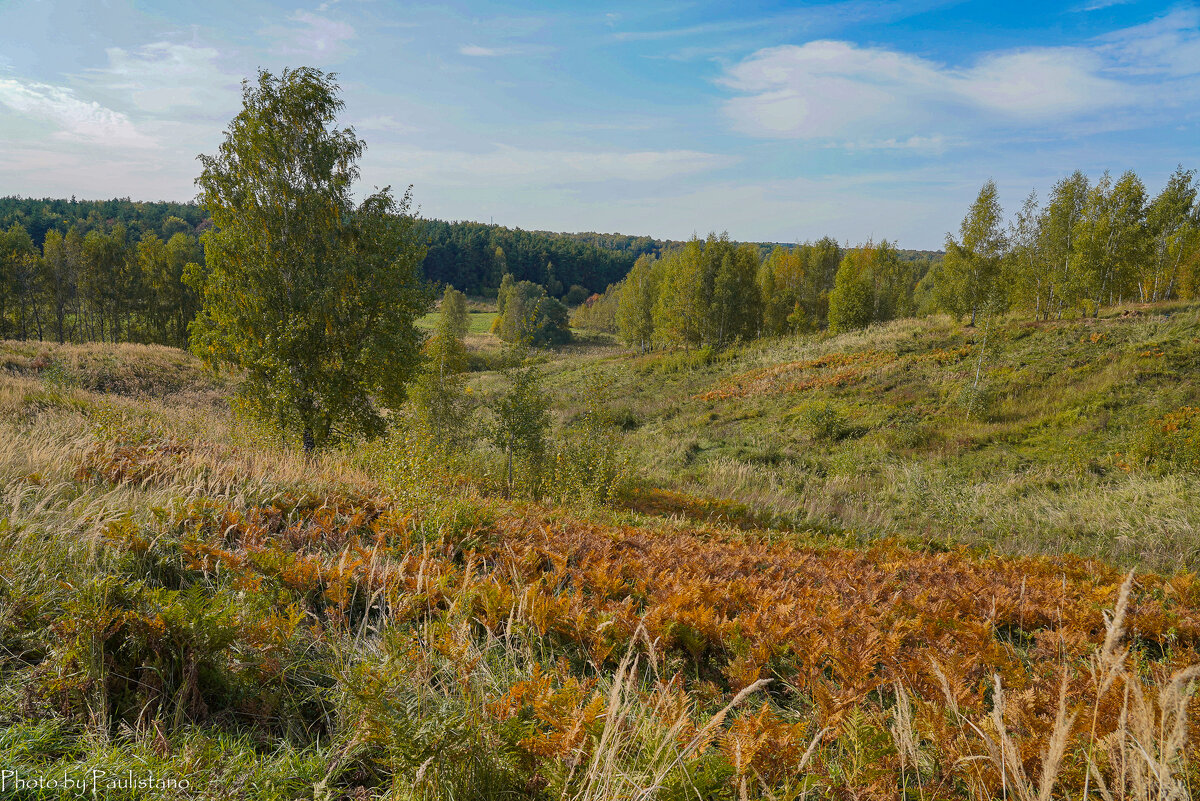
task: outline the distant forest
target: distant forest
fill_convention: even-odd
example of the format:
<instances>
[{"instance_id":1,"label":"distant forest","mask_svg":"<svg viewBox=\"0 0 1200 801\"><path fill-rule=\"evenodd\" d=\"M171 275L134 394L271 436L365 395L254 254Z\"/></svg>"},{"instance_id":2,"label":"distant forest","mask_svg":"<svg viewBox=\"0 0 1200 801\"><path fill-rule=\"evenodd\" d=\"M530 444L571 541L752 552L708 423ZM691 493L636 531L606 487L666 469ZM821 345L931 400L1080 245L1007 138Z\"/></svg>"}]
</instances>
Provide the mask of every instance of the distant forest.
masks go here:
<instances>
[{"instance_id":1,"label":"distant forest","mask_svg":"<svg viewBox=\"0 0 1200 801\"><path fill-rule=\"evenodd\" d=\"M187 346L188 326L200 304L192 280L203 271L203 234L213 226L204 208L193 203L27 198L0 197L0 338L70 341L135 341ZM514 283L527 282L542 286L548 295L574 305L623 281L639 258L658 260L685 243L619 234L529 231L479 223L422 220L429 246L421 268L427 280L475 295L494 296L507 274ZM928 265L931 252L893 251L897 259ZM777 243L748 243L762 261L778 248Z\"/></svg>"},{"instance_id":2,"label":"distant forest","mask_svg":"<svg viewBox=\"0 0 1200 801\"><path fill-rule=\"evenodd\" d=\"M645 237L587 232L575 234L528 231L480 223L425 220L429 249L423 265L424 275L433 282L451 285L472 295L496 291L506 271L516 278L544 285L551 295L562 296L574 284L592 292L603 291L608 285L624 277L640 255L657 255L672 243ZM131 201L127 198L97 201L0 197L0 228L8 231L15 222L27 232L34 247L41 251L48 231L55 230L64 237L73 226L82 237L95 230L108 235L119 223L124 229L126 240L135 247L146 234L154 234L165 241L180 231L199 237L211 224L203 207L193 203Z\"/></svg>"}]
</instances>

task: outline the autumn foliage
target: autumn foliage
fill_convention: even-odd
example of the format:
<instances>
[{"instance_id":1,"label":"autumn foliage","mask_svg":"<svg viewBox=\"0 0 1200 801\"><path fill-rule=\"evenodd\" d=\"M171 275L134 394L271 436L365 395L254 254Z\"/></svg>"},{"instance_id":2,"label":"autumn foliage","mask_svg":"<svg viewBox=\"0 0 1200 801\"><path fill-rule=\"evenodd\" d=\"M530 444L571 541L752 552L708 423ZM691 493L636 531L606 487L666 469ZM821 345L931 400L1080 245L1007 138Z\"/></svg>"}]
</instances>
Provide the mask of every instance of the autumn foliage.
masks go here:
<instances>
[{"instance_id":1,"label":"autumn foliage","mask_svg":"<svg viewBox=\"0 0 1200 801\"><path fill-rule=\"evenodd\" d=\"M370 631L407 631L404 682L435 675L434 664L449 664L465 688L487 663L479 644L531 637L543 654L521 677L483 692L481 707L526 766L533 788L564 790L596 774L596 753L612 746L615 711L635 702L681 752L720 766L719 781L745 795L818 789L840 797L894 798L918 787L921 797L997 796L1023 782L1031 796L1077 797L1085 785L1134 798L1137 780L1169 788L1196 776L1196 744L1173 733L1200 710L1200 701L1187 694L1187 669L1200 660L1200 580L1194 575L1127 577L1102 563L1067 557L1010 558L956 550L915 550L884 539L862 548L814 545L786 533L693 522L657 527L576 520L535 507L501 506L463 497L444 508L405 508L379 494L348 492L338 495L280 496L247 505L199 497L179 506L149 529L113 526L108 544L166 575L162 583L87 595L53 624L76 649L44 665L36 690L46 702L94 716L95 680L107 682L108 712L132 725L160 713L175 721L208 719L222 709L270 729L297 692L285 664L298 640L327 647ZM90 450L78 476L96 482L148 481L147 471L173 470L182 446L166 442ZM387 717L365 700L358 711L363 761L386 742ZM98 639L113 659L101 678L65 681ZM203 592L210 598L254 597L241 611L188 612L188 593ZM1126 761L1141 749L1157 772L1151 778ZM167 685L136 681L153 667ZM628 699L612 683L613 674L627 677ZM268 692L228 692L252 683Z\"/></svg>"}]
</instances>

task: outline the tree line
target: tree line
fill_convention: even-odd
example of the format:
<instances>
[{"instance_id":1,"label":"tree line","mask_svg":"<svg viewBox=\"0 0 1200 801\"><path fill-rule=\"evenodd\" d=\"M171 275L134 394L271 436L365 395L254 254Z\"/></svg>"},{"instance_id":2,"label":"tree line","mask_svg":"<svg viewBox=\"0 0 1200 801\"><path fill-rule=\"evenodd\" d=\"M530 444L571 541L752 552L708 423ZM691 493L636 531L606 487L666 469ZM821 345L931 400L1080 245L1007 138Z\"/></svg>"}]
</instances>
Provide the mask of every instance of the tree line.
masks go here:
<instances>
[{"instance_id":1,"label":"tree line","mask_svg":"<svg viewBox=\"0 0 1200 801\"><path fill-rule=\"evenodd\" d=\"M136 241L121 221L105 231L97 227L84 233L72 226L64 235L53 227L46 230L40 249L19 222L0 232L0 337L70 341L133 341L185 346L188 340L188 327L200 306L195 286L203 261L203 251L188 222L170 216L159 229L170 235L165 241L158 231L146 231Z\"/></svg>"},{"instance_id":2,"label":"tree line","mask_svg":"<svg viewBox=\"0 0 1200 801\"><path fill-rule=\"evenodd\" d=\"M195 286L205 268L203 237L214 228L207 208L189 203L147 203L121 199L94 201L0 197L0 338L39 339L66 341L133 341L185 346L188 340L187 326L196 314L199 302ZM560 234L526 231L476 223L417 220L415 234L428 244L420 269L426 281L456 286L473 295L495 293L504 278L541 285L548 296L577 304L594 291L622 278L639 255L658 252L668 244L654 239L616 234Z\"/></svg>"},{"instance_id":3,"label":"tree line","mask_svg":"<svg viewBox=\"0 0 1200 801\"><path fill-rule=\"evenodd\" d=\"M947 234L945 255L899 250L886 240L846 248L829 238L790 247L739 245L712 234L654 255L641 255L623 280L588 298L572 317L574 326L617 333L625 343L643 350L660 346L721 347L734 341L827 329L837 332L897 318L943 311L974 324L984 315L1016 311L1044 321L1071 315L1098 315L1102 308L1129 302L1147 303L1200 297L1200 206L1195 172L1179 166L1158 195L1150 197L1142 180L1131 170L1115 180L1106 171L1094 184L1079 170L1057 182L1043 204L1032 192L1014 218L1006 221L995 184L987 181L963 218L958 236Z\"/></svg>"},{"instance_id":4,"label":"tree line","mask_svg":"<svg viewBox=\"0 0 1200 801\"><path fill-rule=\"evenodd\" d=\"M523 230L470 222L427 221L423 227L431 242L423 263L423 272L429 280L458 288L470 294L489 294L497 290L504 276L541 285L551 297L562 298L574 287L579 287L584 297L621 279L640 255L660 253L669 243L645 237L595 233L567 234Z\"/></svg>"},{"instance_id":5,"label":"tree line","mask_svg":"<svg viewBox=\"0 0 1200 801\"><path fill-rule=\"evenodd\" d=\"M887 241L847 249L829 237L793 246L775 246L763 256L759 245L734 243L725 235L710 234L704 241L696 238L656 258L641 256L624 280L589 298L574 314L576 326L618 333L623 341L644 351L659 346L722 347L736 341L824 329L842 330L917 312L920 284L936 261L935 255L900 251Z\"/></svg>"},{"instance_id":6,"label":"tree line","mask_svg":"<svg viewBox=\"0 0 1200 801\"><path fill-rule=\"evenodd\" d=\"M1156 197L1150 197L1142 180L1131 170L1114 180L1107 171L1094 184L1079 170L1057 182L1043 203L1031 191L1014 218L1006 222L993 181L985 183L962 221L958 237L947 235L946 258L931 278L939 308L975 321L979 314L1016 309L1044 321L1074 314L1098 315L1101 308L1129 302L1149 303L1200 296L1200 212L1195 171L1179 166Z\"/></svg>"}]
</instances>

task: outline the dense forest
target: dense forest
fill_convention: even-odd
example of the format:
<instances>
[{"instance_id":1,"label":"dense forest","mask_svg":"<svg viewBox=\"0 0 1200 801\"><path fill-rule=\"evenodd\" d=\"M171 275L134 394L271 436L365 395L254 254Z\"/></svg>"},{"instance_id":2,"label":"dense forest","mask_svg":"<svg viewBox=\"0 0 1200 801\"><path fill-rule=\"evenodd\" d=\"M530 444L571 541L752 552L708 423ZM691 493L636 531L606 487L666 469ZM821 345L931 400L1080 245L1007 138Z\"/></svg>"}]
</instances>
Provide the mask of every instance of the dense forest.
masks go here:
<instances>
[{"instance_id":1,"label":"dense forest","mask_svg":"<svg viewBox=\"0 0 1200 801\"><path fill-rule=\"evenodd\" d=\"M423 265L424 274L431 280L477 294L498 288L505 274L544 286L550 295L561 298L573 285L595 292L624 277L638 256L661 253L670 243L643 237L593 233L565 234L522 230L471 222L451 223L433 220L425 222L430 244Z\"/></svg>"}]
</instances>

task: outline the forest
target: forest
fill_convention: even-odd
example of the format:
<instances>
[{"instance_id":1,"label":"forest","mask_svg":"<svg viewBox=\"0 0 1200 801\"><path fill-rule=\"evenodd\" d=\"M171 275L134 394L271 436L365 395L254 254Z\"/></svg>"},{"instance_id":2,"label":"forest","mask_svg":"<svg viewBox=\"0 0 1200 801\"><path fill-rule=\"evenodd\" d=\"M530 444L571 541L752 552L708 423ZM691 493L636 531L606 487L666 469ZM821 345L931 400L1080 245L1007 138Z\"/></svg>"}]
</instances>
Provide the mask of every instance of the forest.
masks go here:
<instances>
[{"instance_id":1,"label":"forest","mask_svg":"<svg viewBox=\"0 0 1200 801\"><path fill-rule=\"evenodd\" d=\"M197 204L136 202L125 199L94 201L0 197L0 336L65 341L123 341L186 345L188 325L197 311L197 294L187 275L198 278L205 261L200 239L212 226L207 212ZM479 223L425 220L420 224L429 246L422 262L423 275L431 282L454 286L474 294L495 294L505 273L542 285L555 297L563 297L575 286L575 297L585 297L622 278L639 255L660 253L669 243L648 238L608 234L565 234L526 231Z\"/></svg>"}]
</instances>

